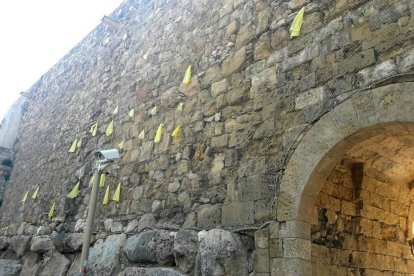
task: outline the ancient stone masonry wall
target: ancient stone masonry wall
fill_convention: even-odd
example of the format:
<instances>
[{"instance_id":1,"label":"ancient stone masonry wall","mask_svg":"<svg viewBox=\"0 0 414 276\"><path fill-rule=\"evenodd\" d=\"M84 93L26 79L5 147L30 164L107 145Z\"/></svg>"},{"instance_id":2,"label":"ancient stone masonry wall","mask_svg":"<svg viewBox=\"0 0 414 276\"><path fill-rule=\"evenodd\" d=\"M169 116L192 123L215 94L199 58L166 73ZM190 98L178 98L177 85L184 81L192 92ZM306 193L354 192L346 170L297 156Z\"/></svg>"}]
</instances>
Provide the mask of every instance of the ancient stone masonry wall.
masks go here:
<instances>
[{"instance_id":1,"label":"ancient stone masonry wall","mask_svg":"<svg viewBox=\"0 0 414 276\"><path fill-rule=\"evenodd\" d=\"M96 232L126 232L128 225L138 232L149 228L188 229L199 230L225 227L236 232L247 226L251 229L266 228L256 233L256 270L262 274L276 273L282 258L310 259L310 254L295 239L304 233L291 230L298 226L286 221L292 199L288 195L279 196L279 182L296 138L323 114L338 105L352 92L394 75L410 72L414 67L414 2L410 0L334 1L206 0L148 1L131 0L124 2L110 17L115 21L110 24L102 23L37 82L29 91L28 107L21 120L14 168L1 211L3 231L13 233L23 222L33 227L47 226L59 232L72 232L86 217L91 172L94 150L118 147L123 141L122 158L109 171L105 187L100 189L96 226ZM302 6L306 9L301 35L297 38L290 38L289 29L294 17ZM121 199L119 203L111 200L108 205L101 205L106 188L109 184L111 199L117 184L121 182ZM33 192L38 185L40 189L37 199L29 198L23 206L20 201L26 192ZM80 179L81 185L78 197L70 200L66 195ZM193 66L190 85L181 84L188 65ZM83 139L80 148L73 154L67 152L75 139ZM153 143L160 123L164 124L161 143ZM52 202L56 203L55 216L52 221L46 220ZM172 139L171 134L178 124L182 126L181 137ZM113 120L114 130L112 136L105 136L105 130ZM98 133L94 138L88 130L98 121ZM292 248L291 253L280 252L281 248ZM132 118L127 115L132 108L136 112ZM156 106L158 113L151 116L151 110ZM114 116L113 111L118 105L120 111ZM341 125L342 118L337 118L336 124ZM176 109L183 102L183 111ZM264 224L277 218L281 221ZM138 136L145 130L143 140Z\"/></svg>"},{"instance_id":2,"label":"ancient stone masonry wall","mask_svg":"<svg viewBox=\"0 0 414 276\"><path fill-rule=\"evenodd\" d=\"M383 178L378 179L375 172L365 172L359 188L353 180L351 170L345 166L338 165L325 183L315 207L316 220L312 228L312 249L313 271L314 275L328 275L332 273L367 273L367 275L376 275L387 272L411 273L414 266L410 249L407 245L407 232L411 227L406 225L413 220L409 218L410 210L410 190L400 188L394 183L386 183Z\"/></svg>"}]
</instances>

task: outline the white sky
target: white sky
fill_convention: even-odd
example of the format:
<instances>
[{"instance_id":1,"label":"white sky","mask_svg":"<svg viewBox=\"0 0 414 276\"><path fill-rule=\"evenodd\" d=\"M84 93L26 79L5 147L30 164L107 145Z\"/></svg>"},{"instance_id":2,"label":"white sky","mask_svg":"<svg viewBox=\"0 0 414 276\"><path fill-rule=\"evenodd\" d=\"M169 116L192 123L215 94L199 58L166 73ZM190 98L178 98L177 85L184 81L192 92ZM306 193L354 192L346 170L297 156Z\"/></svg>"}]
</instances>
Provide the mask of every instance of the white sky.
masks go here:
<instances>
[{"instance_id":1,"label":"white sky","mask_svg":"<svg viewBox=\"0 0 414 276\"><path fill-rule=\"evenodd\" d=\"M108 15L120 5L124 0L0 0L0 122L11 105L18 98L21 91L26 91L45 73L91 31L100 23L103 16Z\"/></svg>"}]
</instances>

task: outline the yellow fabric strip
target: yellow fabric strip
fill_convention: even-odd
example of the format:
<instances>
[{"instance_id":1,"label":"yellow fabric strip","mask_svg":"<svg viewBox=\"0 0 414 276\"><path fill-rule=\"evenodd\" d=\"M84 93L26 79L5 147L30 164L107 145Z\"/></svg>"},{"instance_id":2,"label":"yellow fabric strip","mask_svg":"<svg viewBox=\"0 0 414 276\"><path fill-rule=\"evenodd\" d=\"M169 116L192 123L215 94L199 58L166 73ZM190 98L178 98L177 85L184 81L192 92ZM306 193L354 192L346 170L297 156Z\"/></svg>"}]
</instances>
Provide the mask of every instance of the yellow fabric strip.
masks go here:
<instances>
[{"instance_id":1,"label":"yellow fabric strip","mask_svg":"<svg viewBox=\"0 0 414 276\"><path fill-rule=\"evenodd\" d=\"M89 182L88 186L91 187L93 186L94 179L94 175L93 174Z\"/></svg>"},{"instance_id":2,"label":"yellow fabric strip","mask_svg":"<svg viewBox=\"0 0 414 276\"><path fill-rule=\"evenodd\" d=\"M104 173L103 174L102 173L100 177L100 181L99 188L100 188L104 187L106 178L106 174Z\"/></svg>"},{"instance_id":3,"label":"yellow fabric strip","mask_svg":"<svg viewBox=\"0 0 414 276\"><path fill-rule=\"evenodd\" d=\"M29 192L26 192L22 200L22 201L24 205L27 199L28 195Z\"/></svg>"},{"instance_id":4,"label":"yellow fabric strip","mask_svg":"<svg viewBox=\"0 0 414 276\"><path fill-rule=\"evenodd\" d=\"M68 195L69 198L73 198L72 199L77 197L79 191L80 181L73 187L73 188L69 194Z\"/></svg>"},{"instance_id":5,"label":"yellow fabric strip","mask_svg":"<svg viewBox=\"0 0 414 276\"><path fill-rule=\"evenodd\" d=\"M152 116L155 116L157 114L158 110L157 106L154 106L151 110L150 112Z\"/></svg>"},{"instance_id":6,"label":"yellow fabric strip","mask_svg":"<svg viewBox=\"0 0 414 276\"><path fill-rule=\"evenodd\" d=\"M183 79L183 83L187 85L188 84L191 82L191 65L189 65L186 71Z\"/></svg>"},{"instance_id":7,"label":"yellow fabric strip","mask_svg":"<svg viewBox=\"0 0 414 276\"><path fill-rule=\"evenodd\" d=\"M139 135L138 138L142 140L145 138L145 130L142 130Z\"/></svg>"},{"instance_id":8,"label":"yellow fabric strip","mask_svg":"<svg viewBox=\"0 0 414 276\"><path fill-rule=\"evenodd\" d=\"M78 150L81 146L82 144L82 139L79 139L76 146Z\"/></svg>"},{"instance_id":9,"label":"yellow fabric strip","mask_svg":"<svg viewBox=\"0 0 414 276\"><path fill-rule=\"evenodd\" d=\"M106 136L108 136L112 135L113 131L114 122L112 120L111 122L108 126L106 130Z\"/></svg>"},{"instance_id":10,"label":"yellow fabric strip","mask_svg":"<svg viewBox=\"0 0 414 276\"><path fill-rule=\"evenodd\" d=\"M163 124L161 123L158 128L156 132L156 137L155 135L154 142L156 143L160 143L162 138L162 136Z\"/></svg>"},{"instance_id":11,"label":"yellow fabric strip","mask_svg":"<svg viewBox=\"0 0 414 276\"><path fill-rule=\"evenodd\" d=\"M290 29L291 35L291 37L296 37L300 35L301 26L302 26L305 9L305 7L303 7L298 13L295 17L293 21Z\"/></svg>"},{"instance_id":12,"label":"yellow fabric strip","mask_svg":"<svg viewBox=\"0 0 414 276\"><path fill-rule=\"evenodd\" d=\"M109 198L109 188L110 188L108 184L104 197L103 204L104 205L108 204Z\"/></svg>"},{"instance_id":13,"label":"yellow fabric strip","mask_svg":"<svg viewBox=\"0 0 414 276\"><path fill-rule=\"evenodd\" d=\"M117 106L113 111L112 113L113 115L117 115L119 110L119 106Z\"/></svg>"},{"instance_id":14,"label":"yellow fabric strip","mask_svg":"<svg viewBox=\"0 0 414 276\"><path fill-rule=\"evenodd\" d=\"M72 153L76 152L78 141L77 137L73 142L68 152L71 153Z\"/></svg>"},{"instance_id":15,"label":"yellow fabric strip","mask_svg":"<svg viewBox=\"0 0 414 276\"><path fill-rule=\"evenodd\" d=\"M174 130L171 135L173 137L178 137L180 133L181 127L181 125L177 125L177 126Z\"/></svg>"},{"instance_id":16,"label":"yellow fabric strip","mask_svg":"<svg viewBox=\"0 0 414 276\"><path fill-rule=\"evenodd\" d=\"M40 188L40 186L38 186L35 191L32 195L32 199L36 199L38 195Z\"/></svg>"},{"instance_id":17,"label":"yellow fabric strip","mask_svg":"<svg viewBox=\"0 0 414 276\"><path fill-rule=\"evenodd\" d=\"M178 108L177 106L177 111L181 111L179 112L183 111L184 103L179 103Z\"/></svg>"},{"instance_id":18,"label":"yellow fabric strip","mask_svg":"<svg viewBox=\"0 0 414 276\"><path fill-rule=\"evenodd\" d=\"M134 109L131 109L128 113L128 115L130 118L134 117Z\"/></svg>"},{"instance_id":19,"label":"yellow fabric strip","mask_svg":"<svg viewBox=\"0 0 414 276\"><path fill-rule=\"evenodd\" d=\"M50 210L48 215L49 219L52 219L54 217L55 207L55 202L53 202L53 203Z\"/></svg>"},{"instance_id":20,"label":"yellow fabric strip","mask_svg":"<svg viewBox=\"0 0 414 276\"><path fill-rule=\"evenodd\" d=\"M120 201L120 197L121 183L118 183L117 189L116 190L113 196L113 201L119 202Z\"/></svg>"},{"instance_id":21,"label":"yellow fabric strip","mask_svg":"<svg viewBox=\"0 0 414 276\"><path fill-rule=\"evenodd\" d=\"M98 122L96 123L95 124L91 126L90 132L94 138L96 136L98 127Z\"/></svg>"}]
</instances>

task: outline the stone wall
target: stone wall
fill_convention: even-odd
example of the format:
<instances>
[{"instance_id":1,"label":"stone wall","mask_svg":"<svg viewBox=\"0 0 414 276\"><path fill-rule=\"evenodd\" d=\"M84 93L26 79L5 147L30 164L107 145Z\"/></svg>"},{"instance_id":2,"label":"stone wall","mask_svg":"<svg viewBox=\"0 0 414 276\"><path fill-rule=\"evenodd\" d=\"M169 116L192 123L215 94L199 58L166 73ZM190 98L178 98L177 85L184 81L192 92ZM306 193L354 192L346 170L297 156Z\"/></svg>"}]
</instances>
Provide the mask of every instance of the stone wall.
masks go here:
<instances>
[{"instance_id":1,"label":"stone wall","mask_svg":"<svg viewBox=\"0 0 414 276\"><path fill-rule=\"evenodd\" d=\"M410 189L396 189L394 185L376 177L375 173L367 171L361 171L361 175L355 178L355 170L351 170L348 166L338 165L325 183L315 207L315 212L317 216L317 223L312 226L312 243L313 271L314 275L328 275L332 273L354 274L363 271L369 275L377 275L388 272L410 273L414 267L414 263L410 249L407 245L407 231L412 228L406 225L413 220L409 219L410 199Z\"/></svg>"},{"instance_id":2,"label":"stone wall","mask_svg":"<svg viewBox=\"0 0 414 276\"><path fill-rule=\"evenodd\" d=\"M124 2L110 17L115 21L102 23L35 84L29 91L28 107L22 118L13 176L0 211L4 228L26 223L34 227L46 226L59 232L72 232L86 217L91 171L94 151L122 146L122 159L110 168L105 187L100 190L95 229L101 233L110 222L123 232L134 219L143 226L155 228L198 229L225 228L237 232L247 229L259 230L256 235L255 269L264 275L282 273L297 266L296 258L304 263L311 258L308 225L299 221L292 222L292 196L279 190L294 190L296 184L289 182L292 187L281 187L280 179L292 176L286 165L298 139L325 113L332 110L349 96L392 76L405 74L414 68L413 36L414 32L413 1L318 1L294 0L290 1L216 0L143 1L132 0ZM290 38L289 29L295 15L303 5L306 9L302 31L298 38ZM112 193L121 182L121 202L110 201L108 205L101 205L107 185ZM347 118L337 118L334 132L325 132L335 138L337 132L350 134L358 128L347 128ZM29 199L24 206L19 202L27 190L32 192L39 184L40 190L37 200ZM68 199L67 194L80 179L82 185L77 199ZM190 84L182 84L184 73L190 64L193 72ZM82 139L82 144L76 153L67 153L75 139ZM161 143L153 143L160 123L164 124ZM48 222L47 215L53 202L56 203L55 218ZM172 138L171 134L178 124L182 126L180 138ZM104 130L114 121L114 133L107 137ZM94 122L98 122L98 133L93 137L89 131ZM289 268L282 267L284 259L293 260ZM316 163L299 169L307 173ZM386 106L392 106L394 97L389 96ZM132 108L135 112L133 117L127 115ZM158 114L150 114L156 105ZM114 115L113 111L118 105L120 111ZM176 109L183 102L183 111ZM295 275L306 274L304 269ZM144 139L139 136L144 129Z\"/></svg>"}]
</instances>

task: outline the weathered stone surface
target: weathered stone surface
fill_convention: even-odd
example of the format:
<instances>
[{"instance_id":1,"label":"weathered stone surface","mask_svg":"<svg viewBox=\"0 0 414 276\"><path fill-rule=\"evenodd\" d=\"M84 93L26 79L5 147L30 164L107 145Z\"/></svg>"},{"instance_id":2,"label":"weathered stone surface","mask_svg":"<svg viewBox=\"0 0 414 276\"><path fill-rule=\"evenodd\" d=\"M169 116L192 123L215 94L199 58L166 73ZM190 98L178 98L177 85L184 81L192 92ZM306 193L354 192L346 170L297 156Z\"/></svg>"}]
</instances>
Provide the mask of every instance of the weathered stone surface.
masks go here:
<instances>
[{"instance_id":1,"label":"weathered stone surface","mask_svg":"<svg viewBox=\"0 0 414 276\"><path fill-rule=\"evenodd\" d=\"M114 274L120 272L119 262L119 258L121 249L125 243L126 239L126 234L121 234L119 235L109 235L105 241L101 239L97 241L94 245L90 250L89 257L90 267L94 273Z\"/></svg>"},{"instance_id":2,"label":"weathered stone surface","mask_svg":"<svg viewBox=\"0 0 414 276\"><path fill-rule=\"evenodd\" d=\"M295 109L299 110L309 106L312 105L316 104L323 101L325 96L325 92L324 87L319 87L303 93L297 96L295 100Z\"/></svg>"},{"instance_id":3,"label":"weathered stone surface","mask_svg":"<svg viewBox=\"0 0 414 276\"><path fill-rule=\"evenodd\" d=\"M177 232L174 240L173 251L176 265L185 273L189 273L193 272L198 251L199 242L198 241L198 235L196 231L190 230L181 230Z\"/></svg>"},{"instance_id":4,"label":"weathered stone surface","mask_svg":"<svg viewBox=\"0 0 414 276\"><path fill-rule=\"evenodd\" d=\"M121 276L183 276L187 274L184 274L179 271L172 268L155 268L157 267L151 268L150 268L128 267L118 275Z\"/></svg>"},{"instance_id":5,"label":"weathered stone surface","mask_svg":"<svg viewBox=\"0 0 414 276\"><path fill-rule=\"evenodd\" d=\"M47 276L51 275L62 276L66 275L66 273L68 269L70 264L70 260L68 259L63 255L58 252L54 252L52 256L50 257L45 258L44 263L44 265L39 275L42 276Z\"/></svg>"},{"instance_id":6,"label":"weathered stone surface","mask_svg":"<svg viewBox=\"0 0 414 276\"><path fill-rule=\"evenodd\" d=\"M125 244L124 251L129 261L133 262L142 263L156 263L156 255L155 248L156 244L155 240L157 235L157 231L153 230L152 231L148 231L141 233L138 235L132 236L128 238Z\"/></svg>"},{"instance_id":7,"label":"weathered stone surface","mask_svg":"<svg viewBox=\"0 0 414 276\"><path fill-rule=\"evenodd\" d=\"M221 219L221 210L220 205L214 205L206 204L208 205L203 205L198 213L197 220L197 226L201 228L210 228L220 223Z\"/></svg>"},{"instance_id":8,"label":"weathered stone surface","mask_svg":"<svg viewBox=\"0 0 414 276\"><path fill-rule=\"evenodd\" d=\"M150 214L144 214L140 219L138 223L138 226L137 231L140 232L149 227L153 227L154 226L156 222L154 216L155 215L148 213Z\"/></svg>"},{"instance_id":9,"label":"weathered stone surface","mask_svg":"<svg viewBox=\"0 0 414 276\"><path fill-rule=\"evenodd\" d=\"M224 61L222 65L222 75L227 76L238 71L242 69L246 61L246 49L247 48L243 47L235 53L234 56L229 57L225 60Z\"/></svg>"},{"instance_id":10,"label":"weathered stone surface","mask_svg":"<svg viewBox=\"0 0 414 276\"><path fill-rule=\"evenodd\" d=\"M9 238L4 236L1 236L0 239L0 250L4 250L8 248L7 247L9 246Z\"/></svg>"},{"instance_id":11,"label":"weathered stone surface","mask_svg":"<svg viewBox=\"0 0 414 276\"><path fill-rule=\"evenodd\" d=\"M134 232L136 229L138 225L139 224L137 219L133 219L135 220L131 220L125 228L125 232L128 233Z\"/></svg>"},{"instance_id":12,"label":"weathered stone surface","mask_svg":"<svg viewBox=\"0 0 414 276\"><path fill-rule=\"evenodd\" d=\"M0 259L0 274L2 275L6 275L15 276L20 275L20 272L22 268L22 266L21 262L16 260L12 260Z\"/></svg>"},{"instance_id":13,"label":"weathered stone surface","mask_svg":"<svg viewBox=\"0 0 414 276\"><path fill-rule=\"evenodd\" d=\"M15 236L11 238L10 239L9 244L9 248L13 250L16 254L19 257L23 256L26 251L29 247L30 236Z\"/></svg>"},{"instance_id":14,"label":"weathered stone surface","mask_svg":"<svg viewBox=\"0 0 414 276\"><path fill-rule=\"evenodd\" d=\"M129 261L133 262L142 263L158 263L162 265L167 265L172 263L174 259L172 252L173 239L170 235L168 231L158 230L150 230L128 238L128 239L124 248L124 251Z\"/></svg>"},{"instance_id":15,"label":"weathered stone surface","mask_svg":"<svg viewBox=\"0 0 414 276\"><path fill-rule=\"evenodd\" d=\"M197 256L196 275L248 275L248 268L247 251L238 236L227 231L218 229L212 229L214 230L207 231L200 241L199 252Z\"/></svg>"},{"instance_id":16,"label":"weathered stone surface","mask_svg":"<svg viewBox=\"0 0 414 276\"><path fill-rule=\"evenodd\" d=\"M51 251L55 250L55 246L50 237L44 236L35 236L32 240L30 250L34 252L45 253L43 252Z\"/></svg>"},{"instance_id":17,"label":"weathered stone surface","mask_svg":"<svg viewBox=\"0 0 414 276\"><path fill-rule=\"evenodd\" d=\"M51 238L56 248L56 250L62 253L71 253L79 251L82 247L84 234L80 233L55 233L51 235Z\"/></svg>"},{"instance_id":18,"label":"weathered stone surface","mask_svg":"<svg viewBox=\"0 0 414 276\"><path fill-rule=\"evenodd\" d=\"M23 265L20 276L27 276L38 275L40 267L39 261L40 257L40 255L36 253L32 252L28 252L28 253L24 255L22 259L23 261Z\"/></svg>"}]
</instances>

